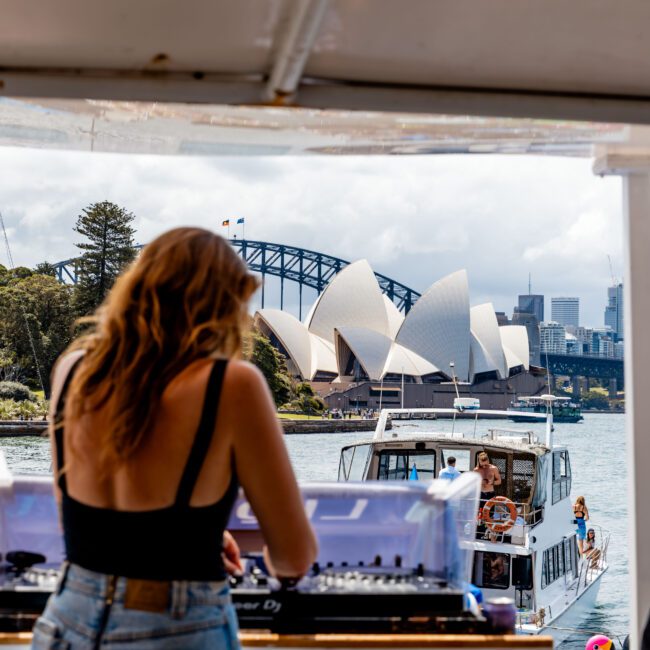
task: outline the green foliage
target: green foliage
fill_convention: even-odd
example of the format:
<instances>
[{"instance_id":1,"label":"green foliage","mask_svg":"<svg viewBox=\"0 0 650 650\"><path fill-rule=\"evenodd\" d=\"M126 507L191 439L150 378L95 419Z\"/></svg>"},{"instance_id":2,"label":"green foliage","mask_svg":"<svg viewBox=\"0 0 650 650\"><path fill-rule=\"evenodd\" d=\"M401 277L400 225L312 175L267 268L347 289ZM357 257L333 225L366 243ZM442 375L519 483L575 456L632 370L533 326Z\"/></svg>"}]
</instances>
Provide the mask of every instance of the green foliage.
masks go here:
<instances>
[{"instance_id":1,"label":"green foliage","mask_svg":"<svg viewBox=\"0 0 650 650\"><path fill-rule=\"evenodd\" d=\"M25 385L17 382L9 381L0 381L0 400L13 400L17 402L30 401L36 401L36 395Z\"/></svg>"},{"instance_id":2,"label":"green foliage","mask_svg":"<svg viewBox=\"0 0 650 650\"><path fill-rule=\"evenodd\" d=\"M305 382L300 383L296 384L294 391L297 396L315 397L314 391L312 387L309 383Z\"/></svg>"},{"instance_id":3,"label":"green foliage","mask_svg":"<svg viewBox=\"0 0 650 650\"><path fill-rule=\"evenodd\" d=\"M131 225L135 218L133 214L111 202L105 201L89 205L78 218L74 230L85 237L87 241L76 244L83 252L78 263L78 282L75 286L74 303L77 314L81 316L91 314L102 302L119 274L136 256L133 237L135 231Z\"/></svg>"},{"instance_id":4,"label":"green foliage","mask_svg":"<svg viewBox=\"0 0 650 650\"><path fill-rule=\"evenodd\" d=\"M48 409L48 401L39 401L34 402L30 401L19 402L9 399L0 399L0 420L38 419L42 419L46 416Z\"/></svg>"},{"instance_id":5,"label":"green foliage","mask_svg":"<svg viewBox=\"0 0 650 650\"><path fill-rule=\"evenodd\" d=\"M607 410L610 406L608 397L600 391L596 390L590 390L581 396L581 401L584 408L590 409Z\"/></svg>"},{"instance_id":6,"label":"green foliage","mask_svg":"<svg viewBox=\"0 0 650 650\"><path fill-rule=\"evenodd\" d=\"M284 404L291 398L292 390L291 386L292 382L287 370L286 361L283 355L273 347L268 338L259 332L254 330L251 335L246 347L245 354L250 360L262 373L266 379L277 407Z\"/></svg>"},{"instance_id":7,"label":"green foliage","mask_svg":"<svg viewBox=\"0 0 650 650\"><path fill-rule=\"evenodd\" d=\"M48 276L52 277L56 277L56 271L54 265L48 262L41 262L34 268L34 272L39 274Z\"/></svg>"},{"instance_id":8,"label":"green foliage","mask_svg":"<svg viewBox=\"0 0 650 650\"><path fill-rule=\"evenodd\" d=\"M74 318L71 289L50 276L35 273L23 278L11 277L3 284L0 271L0 379L16 381L29 384L34 388L40 388L40 383L27 328L31 334L46 394L49 392L49 377L55 360L70 342L72 326Z\"/></svg>"},{"instance_id":9,"label":"green foliage","mask_svg":"<svg viewBox=\"0 0 650 650\"><path fill-rule=\"evenodd\" d=\"M298 411L302 413L313 414L318 413L322 413L326 406L323 400L318 396L304 394L300 394L283 407L287 410Z\"/></svg>"}]
</instances>

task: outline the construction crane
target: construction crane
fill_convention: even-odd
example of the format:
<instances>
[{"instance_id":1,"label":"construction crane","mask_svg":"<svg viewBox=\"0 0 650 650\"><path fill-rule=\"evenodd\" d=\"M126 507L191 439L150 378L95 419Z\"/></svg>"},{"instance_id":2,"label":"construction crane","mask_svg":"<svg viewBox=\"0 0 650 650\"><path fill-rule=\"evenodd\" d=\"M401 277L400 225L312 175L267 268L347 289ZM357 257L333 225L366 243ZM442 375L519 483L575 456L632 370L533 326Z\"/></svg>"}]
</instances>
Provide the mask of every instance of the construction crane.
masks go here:
<instances>
[{"instance_id":1,"label":"construction crane","mask_svg":"<svg viewBox=\"0 0 650 650\"><path fill-rule=\"evenodd\" d=\"M607 256L609 264L610 273L612 280L612 286L616 286L618 285L618 281L613 272L613 267L611 257L608 253Z\"/></svg>"}]
</instances>

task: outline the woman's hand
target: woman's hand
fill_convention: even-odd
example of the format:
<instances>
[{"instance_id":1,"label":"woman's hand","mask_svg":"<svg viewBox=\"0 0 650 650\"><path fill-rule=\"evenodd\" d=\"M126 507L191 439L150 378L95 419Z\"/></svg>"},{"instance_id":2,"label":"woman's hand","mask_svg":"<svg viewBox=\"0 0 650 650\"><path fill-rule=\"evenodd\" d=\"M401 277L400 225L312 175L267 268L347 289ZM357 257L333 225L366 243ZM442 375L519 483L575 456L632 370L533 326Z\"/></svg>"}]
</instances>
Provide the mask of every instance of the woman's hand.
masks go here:
<instances>
[{"instance_id":1,"label":"woman's hand","mask_svg":"<svg viewBox=\"0 0 650 650\"><path fill-rule=\"evenodd\" d=\"M241 563L240 551L237 543L233 537L228 531L224 531L223 536L223 548L222 557L226 571L231 575L244 572Z\"/></svg>"}]
</instances>

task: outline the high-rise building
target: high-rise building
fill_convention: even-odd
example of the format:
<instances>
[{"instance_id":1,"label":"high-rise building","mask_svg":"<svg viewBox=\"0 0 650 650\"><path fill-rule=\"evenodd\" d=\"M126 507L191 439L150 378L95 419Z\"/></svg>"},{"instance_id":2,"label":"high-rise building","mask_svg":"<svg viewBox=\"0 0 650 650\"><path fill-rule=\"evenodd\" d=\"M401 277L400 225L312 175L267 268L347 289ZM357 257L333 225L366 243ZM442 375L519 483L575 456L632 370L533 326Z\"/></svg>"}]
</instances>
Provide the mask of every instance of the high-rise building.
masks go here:
<instances>
[{"instance_id":1,"label":"high-rise building","mask_svg":"<svg viewBox=\"0 0 650 650\"><path fill-rule=\"evenodd\" d=\"M564 326L572 325L577 327L579 324L579 298L575 297L553 297L551 300L551 317L552 321Z\"/></svg>"},{"instance_id":2,"label":"high-rise building","mask_svg":"<svg viewBox=\"0 0 650 650\"><path fill-rule=\"evenodd\" d=\"M540 324L544 320L544 296L537 294L518 295L518 304L513 311L516 313L534 314Z\"/></svg>"},{"instance_id":3,"label":"high-rise building","mask_svg":"<svg viewBox=\"0 0 650 650\"><path fill-rule=\"evenodd\" d=\"M563 325L553 321L540 324L540 346L542 355L546 353L553 354L566 354L567 350L566 337L566 331Z\"/></svg>"},{"instance_id":4,"label":"high-rise building","mask_svg":"<svg viewBox=\"0 0 650 650\"><path fill-rule=\"evenodd\" d=\"M605 309L604 318L604 324L611 329L616 340L622 340L624 336L623 321L623 284L620 283L608 288L608 303Z\"/></svg>"}]
</instances>

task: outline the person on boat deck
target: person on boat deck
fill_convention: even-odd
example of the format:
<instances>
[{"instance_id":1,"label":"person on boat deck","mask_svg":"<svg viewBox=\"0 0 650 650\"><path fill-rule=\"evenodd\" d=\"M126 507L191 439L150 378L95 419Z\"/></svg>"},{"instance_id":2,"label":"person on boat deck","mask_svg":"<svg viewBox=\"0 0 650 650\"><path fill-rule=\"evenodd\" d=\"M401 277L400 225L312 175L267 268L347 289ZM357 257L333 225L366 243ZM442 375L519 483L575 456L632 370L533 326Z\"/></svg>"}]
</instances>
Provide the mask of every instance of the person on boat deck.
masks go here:
<instances>
[{"instance_id":1,"label":"person on boat deck","mask_svg":"<svg viewBox=\"0 0 650 650\"><path fill-rule=\"evenodd\" d=\"M480 452L478 456L478 465L473 469L481 475L481 487L480 498L483 506L489 499L495 497L495 487L501 484L502 480L498 468L494 465L490 463L489 457L486 452Z\"/></svg>"},{"instance_id":2,"label":"person on boat deck","mask_svg":"<svg viewBox=\"0 0 650 650\"><path fill-rule=\"evenodd\" d=\"M446 467L441 470L439 474L439 478L449 480L453 480L460 476L461 472L458 471L455 466L456 462L456 458L452 456L448 456L446 463Z\"/></svg>"},{"instance_id":3,"label":"person on boat deck","mask_svg":"<svg viewBox=\"0 0 650 650\"><path fill-rule=\"evenodd\" d=\"M586 521L589 520L589 512L586 506L584 496L578 496L573 507L574 516L577 526L576 532L579 551L581 555L585 553L584 544L587 534L586 525Z\"/></svg>"},{"instance_id":4,"label":"person on boat deck","mask_svg":"<svg viewBox=\"0 0 650 650\"><path fill-rule=\"evenodd\" d=\"M33 648L124 648L144 650L167 648L232 650L239 647L236 614L228 593L227 572L242 571L236 540L225 530L240 484L257 518L265 543L266 568L279 579L292 581L304 574L317 556L317 542L307 518L277 420L272 397L262 374L254 366L240 359L245 328L249 320L247 304L259 283L225 239L201 228L176 228L153 240L119 279L91 320L95 327L71 345L54 367L50 422L56 482L55 491L61 514L66 556L61 582L34 627Z\"/></svg>"},{"instance_id":5,"label":"person on boat deck","mask_svg":"<svg viewBox=\"0 0 650 650\"><path fill-rule=\"evenodd\" d=\"M591 566L597 566L601 553L600 549L596 548L596 544L595 531L593 528L589 528L587 532L586 538L583 545L585 557L591 559Z\"/></svg>"}]
</instances>

